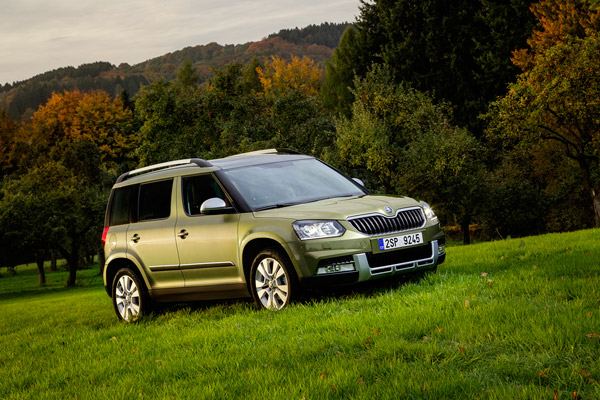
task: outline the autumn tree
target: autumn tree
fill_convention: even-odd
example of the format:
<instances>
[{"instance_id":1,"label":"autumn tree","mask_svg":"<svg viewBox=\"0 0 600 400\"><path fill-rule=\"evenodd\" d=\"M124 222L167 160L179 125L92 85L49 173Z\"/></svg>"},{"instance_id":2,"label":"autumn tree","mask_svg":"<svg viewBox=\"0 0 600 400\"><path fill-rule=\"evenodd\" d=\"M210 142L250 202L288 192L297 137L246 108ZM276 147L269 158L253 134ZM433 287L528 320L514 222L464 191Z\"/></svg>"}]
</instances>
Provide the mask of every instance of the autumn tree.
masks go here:
<instances>
[{"instance_id":1,"label":"autumn tree","mask_svg":"<svg viewBox=\"0 0 600 400\"><path fill-rule=\"evenodd\" d=\"M54 93L47 103L39 108L33 115L32 122L33 141L42 146L51 146L64 140L71 141L81 137L88 138L99 148L103 164L110 170L116 170L120 164L131 164L135 161L132 111L128 108L124 107L121 98L112 99L105 91L94 91L90 93L86 93L75 90L61 93Z\"/></svg>"},{"instance_id":2,"label":"autumn tree","mask_svg":"<svg viewBox=\"0 0 600 400\"><path fill-rule=\"evenodd\" d=\"M265 62L264 68L257 67L258 76L263 88L264 95L272 95L276 96L281 93L293 89L303 97L316 97L319 93L322 76L322 72L314 63L314 61L306 57L300 59L293 55L291 59L288 63L285 59L278 57L272 57L271 61Z\"/></svg>"},{"instance_id":3,"label":"autumn tree","mask_svg":"<svg viewBox=\"0 0 600 400\"><path fill-rule=\"evenodd\" d=\"M0 177L5 175L12 167L13 149L20 126L9 118L4 110L0 110Z\"/></svg>"},{"instance_id":4,"label":"autumn tree","mask_svg":"<svg viewBox=\"0 0 600 400\"><path fill-rule=\"evenodd\" d=\"M564 155L573 161L579 170L581 184L588 193L596 227L600 224L600 171L599 167L600 147L600 105L597 100L600 96L600 69L598 63L598 54L600 54L600 33L590 32L586 38L569 37L566 42L557 44L542 53L536 54L533 60L533 67L520 75L516 83L512 84L507 95L493 104L489 116L491 120L490 134L517 142L525 140L537 141L551 145L558 144Z\"/></svg>"},{"instance_id":5,"label":"autumn tree","mask_svg":"<svg viewBox=\"0 0 600 400\"><path fill-rule=\"evenodd\" d=\"M557 44L567 42L571 37L584 38L589 30L600 31L600 10L596 7L590 6L588 2L581 0L543 0L532 5L530 9L538 22L530 37L527 41L529 48L524 48L513 52L512 62L523 71L530 70L535 64L535 56L542 56L550 48Z\"/></svg>"}]
</instances>

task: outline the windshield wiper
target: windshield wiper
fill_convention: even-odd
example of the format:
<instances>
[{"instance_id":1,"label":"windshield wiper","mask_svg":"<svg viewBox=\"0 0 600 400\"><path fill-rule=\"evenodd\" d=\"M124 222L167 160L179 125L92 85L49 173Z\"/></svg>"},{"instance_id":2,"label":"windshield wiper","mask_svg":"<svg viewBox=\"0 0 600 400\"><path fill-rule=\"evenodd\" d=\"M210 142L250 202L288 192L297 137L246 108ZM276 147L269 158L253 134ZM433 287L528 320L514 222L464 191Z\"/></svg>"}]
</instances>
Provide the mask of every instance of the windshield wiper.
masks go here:
<instances>
[{"instance_id":1,"label":"windshield wiper","mask_svg":"<svg viewBox=\"0 0 600 400\"><path fill-rule=\"evenodd\" d=\"M267 206L261 207L254 209L254 211L259 211L271 209L281 208L296 205L300 203L280 203L276 204Z\"/></svg>"}]
</instances>

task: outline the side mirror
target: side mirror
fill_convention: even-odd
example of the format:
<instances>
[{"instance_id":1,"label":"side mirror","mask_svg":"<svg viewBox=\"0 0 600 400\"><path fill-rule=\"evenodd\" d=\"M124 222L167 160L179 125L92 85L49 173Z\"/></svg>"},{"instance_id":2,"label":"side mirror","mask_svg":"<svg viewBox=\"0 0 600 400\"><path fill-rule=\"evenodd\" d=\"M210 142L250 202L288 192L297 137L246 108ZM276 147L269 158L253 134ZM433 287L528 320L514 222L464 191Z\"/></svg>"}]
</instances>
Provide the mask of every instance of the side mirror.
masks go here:
<instances>
[{"instance_id":1,"label":"side mirror","mask_svg":"<svg viewBox=\"0 0 600 400\"><path fill-rule=\"evenodd\" d=\"M360 186L365 187L365 185L363 181L358 178L352 178L352 180L360 185Z\"/></svg>"},{"instance_id":2,"label":"side mirror","mask_svg":"<svg viewBox=\"0 0 600 400\"><path fill-rule=\"evenodd\" d=\"M232 208L227 206L224 200L220 198L215 197L205 200L200 207L200 212L204 214L223 213L232 210Z\"/></svg>"}]
</instances>

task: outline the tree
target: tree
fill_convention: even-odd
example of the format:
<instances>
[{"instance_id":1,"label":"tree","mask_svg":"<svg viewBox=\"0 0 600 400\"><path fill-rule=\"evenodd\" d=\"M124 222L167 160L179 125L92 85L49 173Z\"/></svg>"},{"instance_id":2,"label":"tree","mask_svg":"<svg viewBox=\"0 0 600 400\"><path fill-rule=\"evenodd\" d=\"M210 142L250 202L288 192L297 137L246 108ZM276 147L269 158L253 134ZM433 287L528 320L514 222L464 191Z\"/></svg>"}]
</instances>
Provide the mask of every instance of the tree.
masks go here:
<instances>
[{"instance_id":1,"label":"tree","mask_svg":"<svg viewBox=\"0 0 600 400\"><path fill-rule=\"evenodd\" d=\"M108 170L116 170L118 165L123 163L131 165L134 161L133 117L130 109L125 108L120 98L112 99L105 91L97 91L85 93L75 90L58 94L54 93L47 103L39 108L32 116L32 140L40 146L51 146L64 140L73 141L81 137L89 138L100 150L102 161Z\"/></svg>"},{"instance_id":2,"label":"tree","mask_svg":"<svg viewBox=\"0 0 600 400\"><path fill-rule=\"evenodd\" d=\"M200 76L197 72L192 63L189 59L186 59L183 64L180 68L177 74L177 82L184 87L196 87L200 78Z\"/></svg>"},{"instance_id":3,"label":"tree","mask_svg":"<svg viewBox=\"0 0 600 400\"><path fill-rule=\"evenodd\" d=\"M515 0L500 3L489 0L464 0L451 2L440 0L377 0L361 3L359 15L355 24L356 34L352 41L349 32L347 46L339 47L326 78L327 85L334 84L342 94L345 86L352 87L353 83L345 65L350 59L353 63L352 72L363 78L373 62L390 66L395 83L406 82L417 90L429 92L438 102L443 100L448 102L455 108L454 117L458 124L466 127L477 136L484 130L478 115L486 111L488 103L504 92L507 83L513 81L518 71L508 60L511 50L523 46L530 32L532 18L527 11L530 0ZM348 101L348 97L340 96L338 101Z\"/></svg>"},{"instance_id":4,"label":"tree","mask_svg":"<svg viewBox=\"0 0 600 400\"><path fill-rule=\"evenodd\" d=\"M512 84L507 95L494 103L488 115L490 119L490 134L514 141L528 140L559 144L565 156L574 161L579 168L581 183L589 195L596 226L600 225L600 172L599 167L600 145L600 105L597 100L600 96L600 69L598 65L598 54L600 54L600 34L596 32L589 32L589 36L582 38L571 37L564 43L560 43L535 56L533 60L533 67L520 75L516 83Z\"/></svg>"},{"instance_id":5,"label":"tree","mask_svg":"<svg viewBox=\"0 0 600 400\"><path fill-rule=\"evenodd\" d=\"M356 28L350 24L346 29L341 37L338 47L334 51L331 60L326 61L325 67L325 78L321 93L324 105L333 111L338 113L342 113L346 116L350 116L350 107L353 102L353 96L350 87L355 75L364 76L367 71L358 70L362 65L356 61L358 57L357 52L358 50L356 42Z\"/></svg>"},{"instance_id":6,"label":"tree","mask_svg":"<svg viewBox=\"0 0 600 400\"><path fill-rule=\"evenodd\" d=\"M97 240L98 228L102 223L102 216L106 202L106 195L98 187L91 184L89 180L74 174L60 162L49 161L39 166L31 168L27 173L7 181L2 186L0 197L0 220L4 239L13 245L16 250L35 252L41 285L45 283L43 264L44 257L39 257L50 249L57 249L66 260L69 268L68 286L73 286L76 281L76 274L85 244ZM96 147L86 139L78 139L88 143L79 145Z\"/></svg>"},{"instance_id":7,"label":"tree","mask_svg":"<svg viewBox=\"0 0 600 400\"><path fill-rule=\"evenodd\" d=\"M470 242L469 225L478 208L484 193L483 187L485 176L481 144L465 130L457 128L450 123L450 110L445 104L435 104L429 95L415 90L404 84L394 85L390 68L375 65L364 79L356 78L354 94L356 99L353 105L351 118L342 117L338 122L336 143L342 161L352 167L360 166L375 174L379 184L386 193L420 196L429 200L450 220L456 218L461 225L465 244Z\"/></svg>"},{"instance_id":8,"label":"tree","mask_svg":"<svg viewBox=\"0 0 600 400\"><path fill-rule=\"evenodd\" d=\"M0 109L0 177L5 175L10 170L12 166L11 160L13 157L12 151L20 125L9 119L5 111Z\"/></svg>"},{"instance_id":9,"label":"tree","mask_svg":"<svg viewBox=\"0 0 600 400\"><path fill-rule=\"evenodd\" d=\"M600 31L600 10L592 7L582 0L542 0L531 6L531 11L538 22L538 26L527 41L529 48L517 50L513 52L512 62L523 71L530 70L535 64L535 57L540 56L556 44L563 43L574 37L582 38L586 36L588 30Z\"/></svg>"},{"instance_id":10,"label":"tree","mask_svg":"<svg viewBox=\"0 0 600 400\"><path fill-rule=\"evenodd\" d=\"M265 95L272 95L276 96L291 89L296 90L302 97L313 97L319 94L322 76L322 71L316 66L312 60L306 57L300 58L293 56L289 62L282 58L272 56L272 60L266 62L264 68L257 67L258 76L262 85L262 89Z\"/></svg>"}]
</instances>

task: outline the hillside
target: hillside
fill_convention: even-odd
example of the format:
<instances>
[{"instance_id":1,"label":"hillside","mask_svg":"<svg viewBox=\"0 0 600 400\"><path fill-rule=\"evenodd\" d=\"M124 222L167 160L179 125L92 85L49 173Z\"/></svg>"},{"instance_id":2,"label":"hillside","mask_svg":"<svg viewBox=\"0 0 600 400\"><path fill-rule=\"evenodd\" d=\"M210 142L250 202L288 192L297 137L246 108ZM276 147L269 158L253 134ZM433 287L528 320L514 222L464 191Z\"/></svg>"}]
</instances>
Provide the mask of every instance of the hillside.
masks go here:
<instances>
[{"instance_id":1,"label":"hillside","mask_svg":"<svg viewBox=\"0 0 600 400\"><path fill-rule=\"evenodd\" d=\"M174 80L178 70L185 60L189 59L197 69L203 82L212 77L212 68L219 67L232 62L247 63L255 56L260 60L274 56L287 58L291 55L308 57L321 64L330 57L348 23L324 23L319 25L310 25L303 28L285 29L270 35L261 41L232 45L222 45L214 43L189 47L160 56L132 66L125 63L116 66L107 62L99 62L82 65L76 68L71 66L46 72L21 82L0 86L0 110L5 110L10 118L15 120L28 119L34 111L50 97L53 92L77 89L84 91L102 89L116 96L125 90L132 96L144 85L159 79Z\"/></svg>"}]
</instances>

